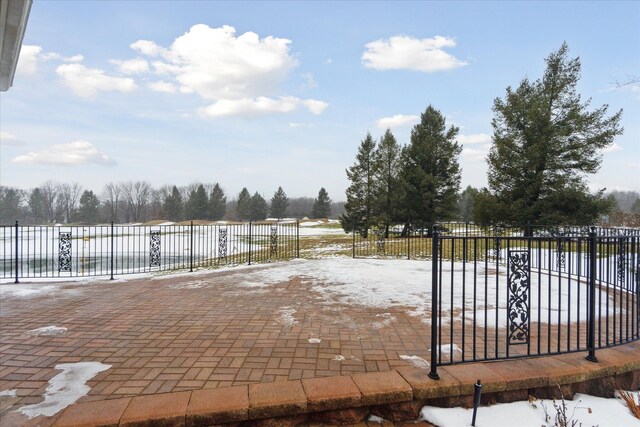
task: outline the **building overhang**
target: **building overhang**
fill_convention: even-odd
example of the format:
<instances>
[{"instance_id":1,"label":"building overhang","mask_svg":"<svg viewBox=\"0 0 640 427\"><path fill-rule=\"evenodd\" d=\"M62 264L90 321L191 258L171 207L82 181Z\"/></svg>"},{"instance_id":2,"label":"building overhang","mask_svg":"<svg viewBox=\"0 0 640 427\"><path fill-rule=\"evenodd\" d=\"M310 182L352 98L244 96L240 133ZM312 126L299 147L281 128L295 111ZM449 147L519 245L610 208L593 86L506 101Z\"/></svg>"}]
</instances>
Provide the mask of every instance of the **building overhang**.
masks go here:
<instances>
[{"instance_id":1,"label":"building overhang","mask_svg":"<svg viewBox=\"0 0 640 427\"><path fill-rule=\"evenodd\" d=\"M32 2L32 0L0 0L0 91L6 91L12 86L18 60L26 27Z\"/></svg>"}]
</instances>

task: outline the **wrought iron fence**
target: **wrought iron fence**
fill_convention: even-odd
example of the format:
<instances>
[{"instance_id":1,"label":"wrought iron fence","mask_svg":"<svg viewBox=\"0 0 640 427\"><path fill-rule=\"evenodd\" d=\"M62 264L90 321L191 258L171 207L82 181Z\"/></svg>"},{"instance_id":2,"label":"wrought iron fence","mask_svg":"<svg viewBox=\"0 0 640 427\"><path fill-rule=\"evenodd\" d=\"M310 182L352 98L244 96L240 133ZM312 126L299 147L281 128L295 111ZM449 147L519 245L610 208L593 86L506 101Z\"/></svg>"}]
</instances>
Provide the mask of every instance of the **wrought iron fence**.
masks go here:
<instances>
[{"instance_id":1,"label":"wrought iron fence","mask_svg":"<svg viewBox=\"0 0 640 427\"><path fill-rule=\"evenodd\" d=\"M255 222L235 224L177 225L154 225L52 226L21 226L17 223L10 226L0 226L0 278L13 278L17 284L20 278L51 278L97 276L110 276L137 273L198 268L291 259L299 256L299 222Z\"/></svg>"},{"instance_id":2,"label":"wrought iron fence","mask_svg":"<svg viewBox=\"0 0 640 427\"><path fill-rule=\"evenodd\" d=\"M640 339L640 229L565 227L476 227L468 223L449 223L436 225L435 230L409 230L405 227L389 227L389 231L373 229L353 234L353 257L396 257L431 260L431 306L426 308L431 325L431 376L437 377L437 366L463 362L556 354L581 351L588 352L588 359L595 360L595 350Z\"/></svg>"}]
</instances>

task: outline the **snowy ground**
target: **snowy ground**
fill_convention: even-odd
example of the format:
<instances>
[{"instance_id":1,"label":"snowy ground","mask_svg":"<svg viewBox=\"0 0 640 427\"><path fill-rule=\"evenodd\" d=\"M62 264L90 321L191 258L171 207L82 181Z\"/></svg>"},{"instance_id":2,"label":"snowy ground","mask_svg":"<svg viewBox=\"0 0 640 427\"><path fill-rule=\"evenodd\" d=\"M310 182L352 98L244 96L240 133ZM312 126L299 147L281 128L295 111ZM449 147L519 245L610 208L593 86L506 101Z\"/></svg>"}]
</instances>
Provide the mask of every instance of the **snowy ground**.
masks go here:
<instances>
[{"instance_id":1,"label":"snowy ground","mask_svg":"<svg viewBox=\"0 0 640 427\"><path fill-rule=\"evenodd\" d=\"M309 284L327 301L334 301L344 304L378 308L405 307L411 314L422 317L425 324L431 321L425 314L431 310L431 294L432 272L430 263L418 260L372 259L359 259L333 257L314 260L297 259L284 263L265 264L220 269L241 287L258 288L289 281L295 277L300 277ZM475 270L460 262L443 264L441 270L441 313L443 324L452 319L473 322L473 311L475 306L477 324L486 327L505 326L507 321L507 278L505 268L491 263L476 266ZM531 278L530 305L532 320L553 324L572 322L585 319L585 310L587 299L586 282L575 280L569 281L567 277L539 275L534 274ZM47 293L62 292L62 284L23 284L0 284L0 296L26 298ZM597 298L602 307L601 315L614 314L613 296L603 290L598 292ZM180 276L194 276L194 281L180 286L197 288L215 285L210 281L199 281L194 273L184 273ZM76 282L81 285L63 292L80 292L94 283L105 283L104 278ZM134 278L128 277L114 282L105 282L117 284ZM158 275L157 279L167 279L175 275Z\"/></svg>"},{"instance_id":2,"label":"snowy ground","mask_svg":"<svg viewBox=\"0 0 640 427\"><path fill-rule=\"evenodd\" d=\"M554 408L554 402L550 400L536 400L528 402L516 402L505 404L497 404L478 408L475 426L480 427L543 427L556 425L556 416L557 412ZM607 399L583 394L576 394L573 400L566 400L568 426L626 427L640 426L640 420L633 416L622 399L616 398ZM471 425L473 409L455 408L441 408L426 406L422 408L420 418L440 427L465 427ZM634 394L637 401L640 392L635 391ZM556 405L562 405L562 401L556 401Z\"/></svg>"}]
</instances>

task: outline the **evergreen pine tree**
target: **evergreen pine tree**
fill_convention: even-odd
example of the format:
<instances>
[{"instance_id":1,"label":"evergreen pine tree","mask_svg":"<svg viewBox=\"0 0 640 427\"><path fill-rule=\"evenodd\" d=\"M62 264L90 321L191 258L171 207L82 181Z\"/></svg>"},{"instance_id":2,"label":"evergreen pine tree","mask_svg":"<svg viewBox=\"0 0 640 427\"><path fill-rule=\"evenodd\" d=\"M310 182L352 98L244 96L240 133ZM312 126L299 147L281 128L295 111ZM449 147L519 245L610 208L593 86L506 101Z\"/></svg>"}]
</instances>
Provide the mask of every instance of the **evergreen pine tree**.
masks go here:
<instances>
[{"instance_id":1,"label":"evergreen pine tree","mask_svg":"<svg viewBox=\"0 0 640 427\"><path fill-rule=\"evenodd\" d=\"M331 214L331 200L328 195L328 194L324 188L319 189L318 197L314 200L314 204L312 210L312 218L328 218Z\"/></svg>"},{"instance_id":2,"label":"evergreen pine tree","mask_svg":"<svg viewBox=\"0 0 640 427\"><path fill-rule=\"evenodd\" d=\"M201 184L194 190L192 190L188 200L185 205L185 214L187 219L194 220L203 220L207 219L207 212L209 203L206 191L203 185Z\"/></svg>"},{"instance_id":3,"label":"evergreen pine tree","mask_svg":"<svg viewBox=\"0 0 640 427\"><path fill-rule=\"evenodd\" d=\"M164 203L163 210L165 218L171 221L179 221L183 220L184 209L184 205L181 193L176 186L173 186L171 194L166 197Z\"/></svg>"},{"instance_id":4,"label":"evergreen pine tree","mask_svg":"<svg viewBox=\"0 0 640 427\"><path fill-rule=\"evenodd\" d=\"M507 87L505 99L494 100L493 143L488 159L488 180L490 192L485 191L478 200L477 217L484 222L506 221L515 224L535 223L548 225L566 223L582 225L591 223L613 206L601 191L594 195L589 193L585 176L597 172L601 162L601 150L612 145L615 136L623 133L619 123L622 111L607 117L607 105L588 112L590 101L582 102L576 88L580 75L580 58L568 59L568 47L566 43L546 58L546 69L542 78L533 82L525 78L515 90Z\"/></svg>"},{"instance_id":5,"label":"evergreen pine tree","mask_svg":"<svg viewBox=\"0 0 640 427\"><path fill-rule=\"evenodd\" d=\"M278 218L276 219L284 218L286 215L287 208L289 204L289 200L287 196L282 187L279 187L277 191L274 194L271 200L270 215L273 218Z\"/></svg>"},{"instance_id":6,"label":"evergreen pine tree","mask_svg":"<svg viewBox=\"0 0 640 427\"><path fill-rule=\"evenodd\" d=\"M399 178L400 166L400 154L401 150L395 138L390 129L387 129L384 135L381 139L374 153L374 159L373 168L374 172L373 193L373 209L378 225L385 229L385 234L388 238L389 226L395 221L401 220L399 211L401 191Z\"/></svg>"},{"instance_id":7,"label":"evergreen pine tree","mask_svg":"<svg viewBox=\"0 0 640 427\"><path fill-rule=\"evenodd\" d=\"M7 224L13 221L19 220L21 215L21 205L23 194L21 190L15 188L0 186L0 223Z\"/></svg>"},{"instance_id":8,"label":"evergreen pine tree","mask_svg":"<svg viewBox=\"0 0 640 427\"><path fill-rule=\"evenodd\" d=\"M226 212L226 197L221 187L216 183L213 188L209 200L209 219L216 221L221 220L224 216Z\"/></svg>"},{"instance_id":9,"label":"evergreen pine tree","mask_svg":"<svg viewBox=\"0 0 640 427\"><path fill-rule=\"evenodd\" d=\"M239 220L243 221L250 220L251 196L246 187L241 190L238 197L236 210L236 214Z\"/></svg>"},{"instance_id":10,"label":"evergreen pine tree","mask_svg":"<svg viewBox=\"0 0 640 427\"><path fill-rule=\"evenodd\" d=\"M407 221L414 226L420 228L431 228L436 222L455 218L457 211L457 197L460 184L461 174L458 159L461 149L455 140L459 129L451 125L447 130L444 116L436 109L430 105L421 116L421 121L412 128L410 143L403 151L401 178L403 183L403 210Z\"/></svg>"},{"instance_id":11,"label":"evergreen pine tree","mask_svg":"<svg viewBox=\"0 0 640 427\"><path fill-rule=\"evenodd\" d=\"M459 220L465 222L469 222L473 220L473 214L475 202L477 197L478 197L479 191L469 185L463 191L460 196L458 204Z\"/></svg>"},{"instance_id":12,"label":"evergreen pine tree","mask_svg":"<svg viewBox=\"0 0 640 427\"><path fill-rule=\"evenodd\" d=\"M86 224L95 224L98 220L99 211L100 205L100 201L98 197L90 190L85 190L80 197L78 213L77 214L79 221Z\"/></svg>"},{"instance_id":13,"label":"evergreen pine tree","mask_svg":"<svg viewBox=\"0 0 640 427\"><path fill-rule=\"evenodd\" d=\"M346 191L345 214L340 216L340 222L345 232L350 232L354 227L358 230L366 237L368 230L373 223L374 181L374 162L375 142L370 133L367 133L365 139L361 141L356 157L356 162L346 170L347 177L351 183Z\"/></svg>"},{"instance_id":14,"label":"evergreen pine tree","mask_svg":"<svg viewBox=\"0 0 640 427\"><path fill-rule=\"evenodd\" d=\"M46 210L44 196L40 188L36 187L29 193L28 205L32 218L33 222L36 224L40 224L46 221Z\"/></svg>"},{"instance_id":15,"label":"evergreen pine tree","mask_svg":"<svg viewBox=\"0 0 640 427\"><path fill-rule=\"evenodd\" d=\"M268 212L268 205L265 199L256 191L250 200L250 217L249 217L251 221L260 221L266 219Z\"/></svg>"}]
</instances>

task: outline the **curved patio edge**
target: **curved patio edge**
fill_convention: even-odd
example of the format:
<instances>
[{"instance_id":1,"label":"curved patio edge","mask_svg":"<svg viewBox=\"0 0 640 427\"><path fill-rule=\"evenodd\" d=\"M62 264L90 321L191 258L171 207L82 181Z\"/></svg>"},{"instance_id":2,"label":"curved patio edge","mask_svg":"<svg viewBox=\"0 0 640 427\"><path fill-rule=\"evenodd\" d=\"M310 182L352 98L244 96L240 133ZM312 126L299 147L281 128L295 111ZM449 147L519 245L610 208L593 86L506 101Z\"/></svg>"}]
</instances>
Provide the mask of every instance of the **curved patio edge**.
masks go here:
<instances>
[{"instance_id":1,"label":"curved patio edge","mask_svg":"<svg viewBox=\"0 0 640 427\"><path fill-rule=\"evenodd\" d=\"M408 367L396 370L334 377L325 377L149 395L79 403L69 406L53 420L53 427L86 426L204 426L217 425L240 426L282 426L361 423L372 414L394 422L416 420L423 405L447 407L457 406L472 407L474 383L480 378L482 384L482 405L525 400L531 395L540 398L572 398L574 393L581 392L603 397L612 397L615 389L636 389L640 387L640 342L637 341L597 351L598 363L586 361L584 353L577 353L521 359L459 364L439 367L440 381L428 378L428 370Z\"/></svg>"}]
</instances>

